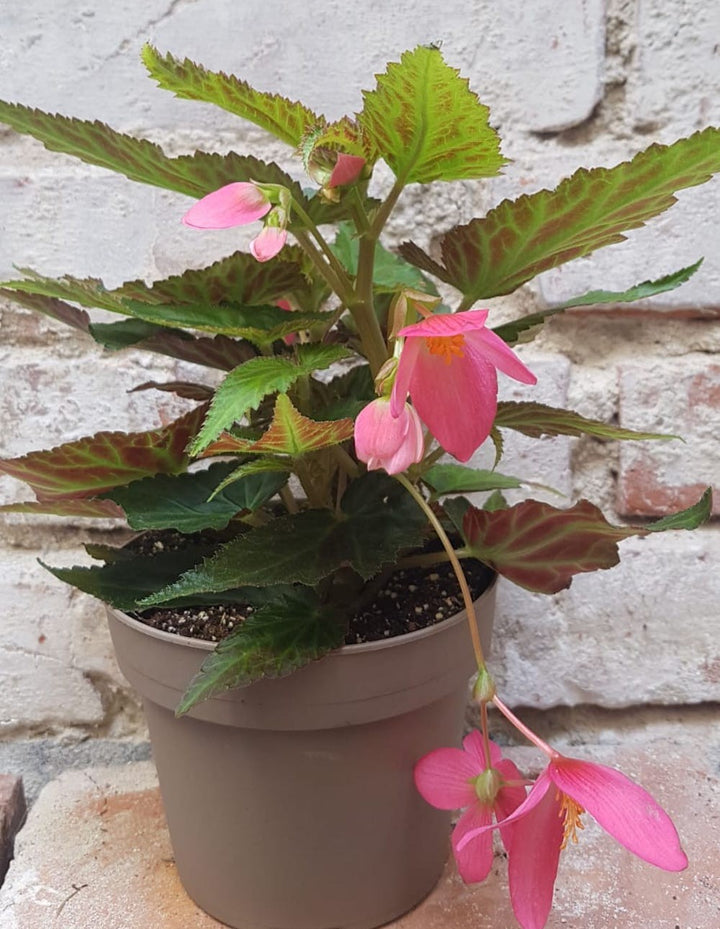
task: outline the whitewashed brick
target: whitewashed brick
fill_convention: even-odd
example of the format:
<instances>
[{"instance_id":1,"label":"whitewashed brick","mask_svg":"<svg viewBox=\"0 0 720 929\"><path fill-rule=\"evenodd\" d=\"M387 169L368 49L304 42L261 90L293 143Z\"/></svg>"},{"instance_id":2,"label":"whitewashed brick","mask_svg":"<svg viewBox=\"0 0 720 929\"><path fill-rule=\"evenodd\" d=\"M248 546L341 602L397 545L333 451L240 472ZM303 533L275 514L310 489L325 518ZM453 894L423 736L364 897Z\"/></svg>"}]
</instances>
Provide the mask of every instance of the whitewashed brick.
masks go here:
<instances>
[{"instance_id":1,"label":"whitewashed brick","mask_svg":"<svg viewBox=\"0 0 720 929\"><path fill-rule=\"evenodd\" d=\"M497 678L499 691L512 705L545 708L561 705L593 704L604 707L622 707L646 703L673 704L720 700L720 641L718 637L717 604L720 600L720 576L713 567L720 557L720 538L711 528L692 533L676 531L621 543L621 563L612 569L575 577L570 589L552 597L529 593L506 583L501 584L491 664Z\"/></svg>"},{"instance_id":2,"label":"whitewashed brick","mask_svg":"<svg viewBox=\"0 0 720 929\"><path fill-rule=\"evenodd\" d=\"M707 125L720 123L720 59L717 42L720 31L720 4L695 0L638 0L635 29L636 49L626 84L627 104L634 128L660 136L662 141L670 141L673 134L679 131L689 133Z\"/></svg>"}]
</instances>

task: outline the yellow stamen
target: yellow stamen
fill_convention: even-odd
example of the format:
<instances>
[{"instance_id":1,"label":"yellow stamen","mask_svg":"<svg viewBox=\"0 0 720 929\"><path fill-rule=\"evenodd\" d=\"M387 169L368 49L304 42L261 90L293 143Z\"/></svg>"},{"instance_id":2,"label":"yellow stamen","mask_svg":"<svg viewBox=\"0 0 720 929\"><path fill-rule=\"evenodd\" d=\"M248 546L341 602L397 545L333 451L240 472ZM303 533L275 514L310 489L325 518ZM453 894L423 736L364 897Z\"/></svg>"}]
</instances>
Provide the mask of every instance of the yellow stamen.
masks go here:
<instances>
[{"instance_id":1,"label":"yellow stamen","mask_svg":"<svg viewBox=\"0 0 720 929\"><path fill-rule=\"evenodd\" d=\"M427 337L425 340L430 353L442 356L444 361L448 365L452 363L454 357L464 357L464 352L463 348L465 339L461 333L453 336L443 336Z\"/></svg>"},{"instance_id":2,"label":"yellow stamen","mask_svg":"<svg viewBox=\"0 0 720 929\"><path fill-rule=\"evenodd\" d=\"M561 850L565 849L569 841L577 844L578 840L577 835L577 830L581 830L585 827L580 818L585 811L583 807L565 793L557 790L556 797L560 802L561 806L559 812L560 817L563 818L564 834L561 846Z\"/></svg>"}]
</instances>

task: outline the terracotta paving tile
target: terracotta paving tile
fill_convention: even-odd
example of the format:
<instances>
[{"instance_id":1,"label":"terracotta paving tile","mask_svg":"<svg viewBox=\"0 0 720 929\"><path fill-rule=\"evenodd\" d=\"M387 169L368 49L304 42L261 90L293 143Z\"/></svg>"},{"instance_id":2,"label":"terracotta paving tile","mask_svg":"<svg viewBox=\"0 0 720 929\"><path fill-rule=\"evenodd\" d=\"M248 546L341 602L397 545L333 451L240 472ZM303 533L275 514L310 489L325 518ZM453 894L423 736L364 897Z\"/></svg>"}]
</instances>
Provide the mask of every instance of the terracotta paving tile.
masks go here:
<instances>
[{"instance_id":1,"label":"terracotta paving tile","mask_svg":"<svg viewBox=\"0 0 720 929\"><path fill-rule=\"evenodd\" d=\"M177 879L152 765L143 761L123 767L66 772L45 788L17 840L15 858L0 896L0 929L217 929L221 924L201 912L186 896ZM710 760L691 752L687 746L655 743L651 747L583 746L582 757L617 765L641 782L673 813L691 863L681 875L668 874L644 864L620 848L589 819L577 846L571 847L563 857L548 929L717 929L720 925L720 779L711 773ZM504 858L498 853L491 878L483 885L464 886L450 863L439 885L418 908L391 925L396 929L508 929L516 926L507 898ZM521 768L536 767L536 756L523 749L510 750Z\"/></svg>"}]
</instances>

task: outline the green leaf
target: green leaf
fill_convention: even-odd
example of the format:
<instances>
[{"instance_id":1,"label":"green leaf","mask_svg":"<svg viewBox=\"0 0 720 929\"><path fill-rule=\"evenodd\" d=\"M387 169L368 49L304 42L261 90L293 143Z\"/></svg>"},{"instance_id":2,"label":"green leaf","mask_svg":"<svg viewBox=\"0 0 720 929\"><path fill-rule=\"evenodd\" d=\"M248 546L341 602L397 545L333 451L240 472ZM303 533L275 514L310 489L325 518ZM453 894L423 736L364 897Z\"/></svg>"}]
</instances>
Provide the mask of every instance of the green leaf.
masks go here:
<instances>
[{"instance_id":1,"label":"green leaf","mask_svg":"<svg viewBox=\"0 0 720 929\"><path fill-rule=\"evenodd\" d=\"M275 305L251 306L238 306L203 304L161 305L151 305L133 301L125 301L119 311L153 323L173 328L189 328L229 336L241 337L259 346L265 346L285 336L327 321L329 315L325 312L289 312Z\"/></svg>"},{"instance_id":2,"label":"green leaf","mask_svg":"<svg viewBox=\"0 0 720 929\"><path fill-rule=\"evenodd\" d=\"M209 71L186 58L182 61L169 54L162 56L154 46L147 44L142 49L142 58L150 74L162 88L173 92L177 97L208 102L223 108L234 114L259 126L293 147L297 148L308 128L324 123L324 119L300 103L288 100L281 96L257 91L235 76Z\"/></svg>"},{"instance_id":3,"label":"green leaf","mask_svg":"<svg viewBox=\"0 0 720 929\"><path fill-rule=\"evenodd\" d=\"M399 256L385 249L379 241L375 247L375 259L373 269L373 286L376 292L394 292L399 288L408 288L434 295L438 294L436 286L415 267ZM331 247L334 253L349 273L353 276L357 275L359 255L359 240L351 223L341 223L338 228L337 236Z\"/></svg>"},{"instance_id":4,"label":"green leaf","mask_svg":"<svg viewBox=\"0 0 720 929\"><path fill-rule=\"evenodd\" d=\"M707 491L700 502L682 513L659 521L650 527L614 526L607 522L601 511L587 500L582 500L569 509L561 510L533 500L528 500L509 508L492 512L471 508L464 517L463 533L474 556L520 586L533 591L552 594L570 586L573 576L578 573L610 568L619 562L618 542L635 535L644 537L648 532L680 528L695 529L709 514L709 496Z\"/></svg>"},{"instance_id":5,"label":"green leaf","mask_svg":"<svg viewBox=\"0 0 720 929\"><path fill-rule=\"evenodd\" d=\"M707 488L698 502L686 509L648 524L645 528L651 532L680 529L691 530L695 529L710 519L712 512L713 493L711 488Z\"/></svg>"},{"instance_id":6,"label":"green leaf","mask_svg":"<svg viewBox=\"0 0 720 929\"><path fill-rule=\"evenodd\" d=\"M615 426L601 421L588 419L575 412L531 402L502 401L498 403L494 426L504 428L511 428L533 438L538 438L543 435L554 436L560 435L577 436L585 434L604 439L623 440L668 440L679 439L677 435L640 432Z\"/></svg>"},{"instance_id":7,"label":"green leaf","mask_svg":"<svg viewBox=\"0 0 720 929\"><path fill-rule=\"evenodd\" d=\"M86 121L48 113L21 105L0 101L0 121L10 126L17 132L30 135L41 141L47 149L75 156L86 162L123 174L131 180L176 191L198 199L226 184L237 181L252 181L278 184L300 189L275 163L267 164L255 158L231 153L223 155L202 152L170 158L154 143L117 132L100 121Z\"/></svg>"},{"instance_id":8,"label":"green leaf","mask_svg":"<svg viewBox=\"0 0 720 929\"><path fill-rule=\"evenodd\" d=\"M377 77L377 88L364 94L364 108L358 119L370 142L392 169L401 184L496 176L505 162L500 153L498 136L488 123L488 110L468 87L468 82L444 62L438 49L422 46L402 54L400 63L389 63L385 73Z\"/></svg>"},{"instance_id":9,"label":"green leaf","mask_svg":"<svg viewBox=\"0 0 720 929\"><path fill-rule=\"evenodd\" d=\"M509 344L530 341L547 318L571 308L609 304L627 303L649 298L658 294L672 290L687 282L701 266L703 258L695 263L654 281L645 281L623 292L616 292L597 290L570 299L551 308L528 315L517 320L494 328L494 332Z\"/></svg>"},{"instance_id":10,"label":"green leaf","mask_svg":"<svg viewBox=\"0 0 720 929\"><path fill-rule=\"evenodd\" d=\"M228 452L233 445L233 451L240 453L286 455L295 456L342 443L353 437L354 425L352 418L326 421L316 421L302 415L295 408L286 393L280 393L277 398L271 425L258 441L236 438L228 435L224 436L224 451ZM213 454L219 451L211 446L207 450Z\"/></svg>"},{"instance_id":11,"label":"green leaf","mask_svg":"<svg viewBox=\"0 0 720 929\"><path fill-rule=\"evenodd\" d=\"M233 462L214 464L202 471L177 475L160 475L146 478L108 492L102 497L113 501L124 509L130 527L137 530L173 528L185 533L193 533L207 528L224 529L236 514L257 510L287 482L288 473L260 474L235 481L231 488L217 492L218 485L225 480L235 467Z\"/></svg>"},{"instance_id":12,"label":"green leaf","mask_svg":"<svg viewBox=\"0 0 720 929\"><path fill-rule=\"evenodd\" d=\"M347 355L347 350L340 346L310 343L298 347L295 359L277 356L259 357L249 360L230 372L218 388L203 426L190 448L191 455L198 455L232 423L243 418L249 412L257 408L264 397L277 391L284 392L300 377L328 367Z\"/></svg>"},{"instance_id":13,"label":"green leaf","mask_svg":"<svg viewBox=\"0 0 720 929\"><path fill-rule=\"evenodd\" d=\"M157 605L170 599L246 586L265 586L286 583L298 583L313 586L342 566L350 566L365 579L369 578L382 567L393 562L401 549L421 544L426 523L422 512L399 484L386 475L371 473L353 482L344 496L340 518L328 510L314 509L279 518L232 541L201 566L187 573L178 582L143 601L143 606Z\"/></svg>"},{"instance_id":14,"label":"green leaf","mask_svg":"<svg viewBox=\"0 0 720 929\"><path fill-rule=\"evenodd\" d=\"M484 217L454 228L442 238L442 265L435 263L416 246L401 246L400 251L406 259L454 286L472 301L510 293L540 273L605 246L625 240L627 231L642 226L650 219L673 205L675 191L704 183L720 169L720 129L711 127L667 146L655 144L628 161L611 168L580 169L552 190L544 190L512 200L505 200Z\"/></svg>"},{"instance_id":15,"label":"green leaf","mask_svg":"<svg viewBox=\"0 0 720 929\"><path fill-rule=\"evenodd\" d=\"M493 470L482 470L456 464L436 464L422 475L422 480L433 489L436 495L490 491L498 489L520 488L524 484L519 479L501 474Z\"/></svg>"},{"instance_id":16,"label":"green leaf","mask_svg":"<svg viewBox=\"0 0 720 929\"><path fill-rule=\"evenodd\" d=\"M110 292L122 300L130 300L155 304L206 304L259 305L273 302L289 292L306 292L307 284L302 271L301 256L291 248L286 248L280 257L268 263L260 263L249 253L237 252L204 268L186 270L181 274L171 276L148 285L142 280L129 281Z\"/></svg>"},{"instance_id":17,"label":"green leaf","mask_svg":"<svg viewBox=\"0 0 720 929\"><path fill-rule=\"evenodd\" d=\"M42 563L44 567L61 580L123 611L134 611L139 601L167 585L211 553L214 546L207 544L196 544L176 550L166 550L149 557L145 555L134 555L109 561L101 566L61 568L51 567Z\"/></svg>"},{"instance_id":18,"label":"green leaf","mask_svg":"<svg viewBox=\"0 0 720 929\"><path fill-rule=\"evenodd\" d=\"M0 471L27 483L42 503L64 497L89 497L152 474L161 473L176 473L184 469L188 460L185 449L191 437L195 435L204 414L204 407L200 407L163 428L140 433L102 432L48 450L33 452L18 458L0 460Z\"/></svg>"},{"instance_id":19,"label":"green leaf","mask_svg":"<svg viewBox=\"0 0 720 929\"><path fill-rule=\"evenodd\" d=\"M314 593L307 589L297 589L259 608L238 625L229 636L221 640L216 648L203 663L199 672L191 682L176 711L179 717L201 701L232 688L241 687L263 678L276 678L285 676L328 653L342 644L345 633L344 624L338 620L337 611L323 608Z\"/></svg>"}]
</instances>

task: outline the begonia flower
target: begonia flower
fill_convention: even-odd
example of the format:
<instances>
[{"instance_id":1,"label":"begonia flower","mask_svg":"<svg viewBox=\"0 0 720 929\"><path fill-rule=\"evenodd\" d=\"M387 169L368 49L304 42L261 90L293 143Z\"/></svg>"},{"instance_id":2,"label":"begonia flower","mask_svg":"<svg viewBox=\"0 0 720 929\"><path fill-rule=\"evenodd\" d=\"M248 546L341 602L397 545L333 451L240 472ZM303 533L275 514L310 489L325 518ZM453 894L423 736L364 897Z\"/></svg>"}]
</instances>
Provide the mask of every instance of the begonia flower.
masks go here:
<instances>
[{"instance_id":1,"label":"begonia flower","mask_svg":"<svg viewBox=\"0 0 720 929\"><path fill-rule=\"evenodd\" d=\"M580 817L586 811L594 817L603 829L630 851L645 861L669 871L682 871L688 863L676 830L669 816L646 791L619 771L606 766L557 755L538 778L524 802L502 823L513 830L509 852L509 885L513 909L522 929L543 929L550 911L560 852L569 840L577 841L576 831L582 828ZM465 832L459 843L459 851L467 853L475 842L484 842L493 825L481 825Z\"/></svg>"},{"instance_id":2,"label":"begonia flower","mask_svg":"<svg viewBox=\"0 0 720 929\"><path fill-rule=\"evenodd\" d=\"M480 732L474 731L463 740L463 749L443 748L432 751L416 764L414 775L417 788L425 800L435 807L448 810L465 808L452 833L453 851L461 877L468 883L483 881L489 873L493 859L492 834L489 830L477 841L460 849L458 845L468 832L491 824L494 815L500 824L501 837L507 849L510 844L511 831L502 829L502 822L525 800L526 794L521 775L513 762L503 758L499 747L490 741L490 768L487 764L484 742Z\"/></svg>"},{"instance_id":3,"label":"begonia flower","mask_svg":"<svg viewBox=\"0 0 720 929\"><path fill-rule=\"evenodd\" d=\"M186 212L182 219L183 224L196 228L219 229L249 224L265 216L270 210L272 205L267 195L252 182L234 182L215 190L198 201Z\"/></svg>"},{"instance_id":4,"label":"begonia flower","mask_svg":"<svg viewBox=\"0 0 720 929\"><path fill-rule=\"evenodd\" d=\"M276 225L266 224L261 232L250 244L250 250L252 255L260 262L264 262L269 260L276 256L282 249L286 243L287 237L287 232L284 226Z\"/></svg>"},{"instance_id":5,"label":"begonia flower","mask_svg":"<svg viewBox=\"0 0 720 929\"><path fill-rule=\"evenodd\" d=\"M404 471L412 464L421 461L424 451L424 440L422 424L415 410L405 402L396 417L391 413L390 402L387 398L378 398L367 405L358 415L355 421L354 434L355 448L358 458L366 463L369 470L385 469L390 475Z\"/></svg>"},{"instance_id":6,"label":"begonia flower","mask_svg":"<svg viewBox=\"0 0 720 929\"><path fill-rule=\"evenodd\" d=\"M365 165L365 159L360 156L356 156L340 152L336 162L326 186L330 188L352 184L358 179Z\"/></svg>"},{"instance_id":7,"label":"begonia flower","mask_svg":"<svg viewBox=\"0 0 720 929\"><path fill-rule=\"evenodd\" d=\"M501 338L485 327L488 310L478 310L442 315L434 315L400 330L397 335L405 339L399 361L397 375L391 398L393 415L397 416L408 393L421 418L442 447L460 461L467 461L490 434L497 408L497 370L523 383L534 384L537 379Z\"/></svg>"}]
</instances>

